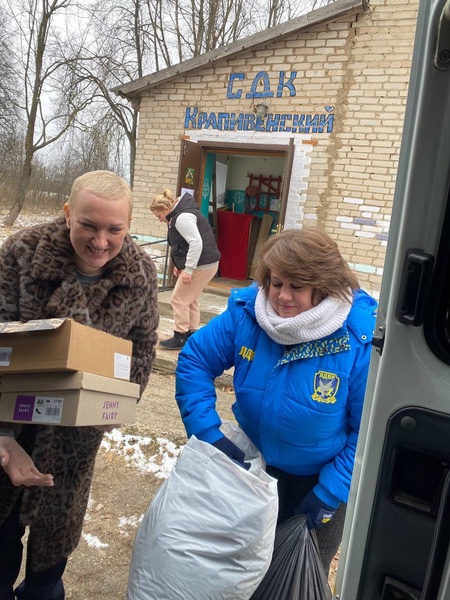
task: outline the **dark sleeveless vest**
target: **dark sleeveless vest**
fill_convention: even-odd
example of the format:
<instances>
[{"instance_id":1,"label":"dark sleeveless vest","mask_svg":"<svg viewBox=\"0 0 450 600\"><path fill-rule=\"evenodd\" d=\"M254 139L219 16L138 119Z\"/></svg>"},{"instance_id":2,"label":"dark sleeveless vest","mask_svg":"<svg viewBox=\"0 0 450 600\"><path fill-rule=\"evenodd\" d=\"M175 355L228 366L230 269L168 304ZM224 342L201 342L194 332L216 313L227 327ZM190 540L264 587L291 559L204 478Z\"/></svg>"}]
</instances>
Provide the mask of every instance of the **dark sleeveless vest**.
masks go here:
<instances>
[{"instance_id":1,"label":"dark sleeveless vest","mask_svg":"<svg viewBox=\"0 0 450 600\"><path fill-rule=\"evenodd\" d=\"M176 221L180 214L185 213L189 213L194 214L197 218L197 227L203 242L203 248L198 262L198 266L214 263L220 259L220 253L217 246L212 229L207 220L200 211L195 200L191 194L185 193L178 202L173 209L166 217L169 222L168 237L168 242L171 249L171 253L172 259L177 269L183 270L185 266L187 253L189 249L189 245L185 239L175 228Z\"/></svg>"}]
</instances>

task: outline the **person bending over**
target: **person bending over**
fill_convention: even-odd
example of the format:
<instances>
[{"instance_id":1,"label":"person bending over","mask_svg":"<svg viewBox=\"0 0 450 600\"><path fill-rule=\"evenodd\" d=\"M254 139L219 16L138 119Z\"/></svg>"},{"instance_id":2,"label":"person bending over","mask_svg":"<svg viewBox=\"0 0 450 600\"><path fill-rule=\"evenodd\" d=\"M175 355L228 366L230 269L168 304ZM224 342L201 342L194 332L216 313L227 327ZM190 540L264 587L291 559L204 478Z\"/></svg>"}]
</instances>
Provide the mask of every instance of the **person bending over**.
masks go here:
<instances>
[{"instance_id":1,"label":"person bending over","mask_svg":"<svg viewBox=\"0 0 450 600\"><path fill-rule=\"evenodd\" d=\"M171 191L167 189L162 194L155 196L150 207L151 211L160 221L168 224L168 242L174 267L174 275L178 278L171 297L171 303L174 319L174 334L172 338L159 342L161 347L168 350L181 350L189 336L193 334L198 328L200 323L200 310L198 301L201 293L217 272L220 255L212 230L207 220L200 211L195 200L191 194L185 193L182 197L175 199Z\"/></svg>"},{"instance_id":2,"label":"person bending over","mask_svg":"<svg viewBox=\"0 0 450 600\"><path fill-rule=\"evenodd\" d=\"M190 338L178 357L176 373L176 397L187 434L216 446L232 459L243 462L243 453L220 432L221 420L216 410L215 378L233 366L235 401L232 408L236 421L261 452L267 464L267 472L278 480L279 510L278 524L297 514L305 514L309 529L316 529L322 561L326 572L341 542L345 512L351 480L371 352L371 341L375 323L376 301L361 289L356 278L342 257L335 242L323 231L312 227L298 230L286 230L269 238L261 247L256 273L257 285L232 290L226 310Z\"/></svg>"}]
</instances>

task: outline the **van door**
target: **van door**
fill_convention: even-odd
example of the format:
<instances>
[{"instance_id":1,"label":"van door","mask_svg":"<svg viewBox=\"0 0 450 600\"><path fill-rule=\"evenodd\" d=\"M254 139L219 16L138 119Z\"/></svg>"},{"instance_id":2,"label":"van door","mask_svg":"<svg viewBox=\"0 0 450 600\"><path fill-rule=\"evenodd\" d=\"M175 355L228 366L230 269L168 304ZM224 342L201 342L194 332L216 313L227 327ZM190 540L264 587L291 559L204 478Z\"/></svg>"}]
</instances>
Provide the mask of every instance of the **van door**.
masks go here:
<instances>
[{"instance_id":1,"label":"van door","mask_svg":"<svg viewBox=\"0 0 450 600\"><path fill-rule=\"evenodd\" d=\"M448 553L450 534L450 184L450 0L420 0L415 44L399 165L374 344L373 352L343 542L336 583L336 598L343 600L441 600L450 598L450 558Z\"/></svg>"}]
</instances>

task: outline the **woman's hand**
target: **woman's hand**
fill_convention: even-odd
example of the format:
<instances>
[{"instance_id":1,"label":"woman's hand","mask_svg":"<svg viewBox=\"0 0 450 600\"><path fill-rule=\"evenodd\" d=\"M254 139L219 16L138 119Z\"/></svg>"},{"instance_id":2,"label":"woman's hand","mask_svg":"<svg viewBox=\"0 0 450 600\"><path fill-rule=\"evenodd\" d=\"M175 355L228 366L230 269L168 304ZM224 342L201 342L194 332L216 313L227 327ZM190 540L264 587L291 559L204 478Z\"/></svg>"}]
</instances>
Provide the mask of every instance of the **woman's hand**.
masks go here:
<instances>
[{"instance_id":1,"label":"woman's hand","mask_svg":"<svg viewBox=\"0 0 450 600\"><path fill-rule=\"evenodd\" d=\"M245 453L228 438L224 436L217 441L211 444L227 456L234 462L246 470L249 470L250 466L251 466L249 462L245 462Z\"/></svg>"},{"instance_id":2,"label":"woman's hand","mask_svg":"<svg viewBox=\"0 0 450 600\"><path fill-rule=\"evenodd\" d=\"M308 529L311 530L322 526L330 521L333 517L337 509L329 506L318 498L315 493L311 490L303 500L295 514L301 514L305 515Z\"/></svg>"},{"instance_id":3,"label":"woman's hand","mask_svg":"<svg viewBox=\"0 0 450 600\"><path fill-rule=\"evenodd\" d=\"M176 267L174 267L173 272L174 276L178 277L181 273L182 271L180 270Z\"/></svg>"},{"instance_id":4,"label":"woman's hand","mask_svg":"<svg viewBox=\"0 0 450 600\"><path fill-rule=\"evenodd\" d=\"M181 275L181 280L183 284L190 284L192 280L192 275L183 271L182 270L180 277Z\"/></svg>"},{"instance_id":5,"label":"woman's hand","mask_svg":"<svg viewBox=\"0 0 450 600\"><path fill-rule=\"evenodd\" d=\"M6 436L0 436L0 463L14 486L54 486L53 476L50 474L42 474L35 466L31 458L19 444L12 437Z\"/></svg>"}]
</instances>

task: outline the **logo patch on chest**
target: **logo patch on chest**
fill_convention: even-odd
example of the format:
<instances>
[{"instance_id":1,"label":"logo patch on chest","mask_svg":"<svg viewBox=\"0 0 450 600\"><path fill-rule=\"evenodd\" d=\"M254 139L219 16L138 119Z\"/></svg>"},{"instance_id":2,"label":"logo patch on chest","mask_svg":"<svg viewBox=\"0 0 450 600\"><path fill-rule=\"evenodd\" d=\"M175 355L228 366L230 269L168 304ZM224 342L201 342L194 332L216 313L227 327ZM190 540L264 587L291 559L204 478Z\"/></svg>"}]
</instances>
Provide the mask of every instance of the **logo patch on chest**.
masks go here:
<instances>
[{"instance_id":1,"label":"logo patch on chest","mask_svg":"<svg viewBox=\"0 0 450 600\"><path fill-rule=\"evenodd\" d=\"M324 371L320 371L314 374L314 391L312 398L314 401L326 403L336 403L336 396L340 383L340 379L336 374Z\"/></svg>"}]
</instances>

